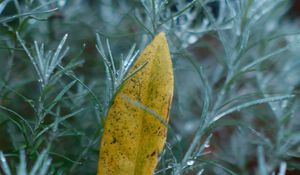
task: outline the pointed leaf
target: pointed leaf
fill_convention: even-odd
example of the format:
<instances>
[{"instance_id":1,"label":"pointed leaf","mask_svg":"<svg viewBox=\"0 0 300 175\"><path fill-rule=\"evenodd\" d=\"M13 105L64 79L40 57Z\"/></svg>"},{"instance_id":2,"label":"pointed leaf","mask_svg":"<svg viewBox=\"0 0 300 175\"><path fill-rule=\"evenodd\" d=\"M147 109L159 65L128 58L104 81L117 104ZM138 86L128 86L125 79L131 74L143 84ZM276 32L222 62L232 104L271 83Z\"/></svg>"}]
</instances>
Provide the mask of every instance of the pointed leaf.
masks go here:
<instances>
[{"instance_id":1,"label":"pointed leaf","mask_svg":"<svg viewBox=\"0 0 300 175\"><path fill-rule=\"evenodd\" d=\"M158 157L164 146L166 139L168 115L173 94L173 70L168 45L164 33L160 33L154 39L145 49L136 61L127 75L135 74L124 82L116 94L108 113L101 142L100 151L100 158L98 168L98 175L152 175L158 162ZM145 110L138 106L133 104L132 101L135 101L150 109ZM155 114L146 111L153 111L159 115L159 119ZM140 71L135 71L144 65L145 65Z\"/></svg>"}]
</instances>

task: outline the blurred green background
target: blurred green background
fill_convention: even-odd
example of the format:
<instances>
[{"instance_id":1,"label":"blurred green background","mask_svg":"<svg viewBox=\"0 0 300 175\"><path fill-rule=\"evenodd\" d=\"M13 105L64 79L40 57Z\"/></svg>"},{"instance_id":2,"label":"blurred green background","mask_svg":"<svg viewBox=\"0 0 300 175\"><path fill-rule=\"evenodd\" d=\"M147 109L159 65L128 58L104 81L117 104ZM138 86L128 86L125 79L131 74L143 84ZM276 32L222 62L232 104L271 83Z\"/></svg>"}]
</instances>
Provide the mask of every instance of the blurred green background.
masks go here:
<instances>
[{"instance_id":1,"label":"blurred green background","mask_svg":"<svg viewBox=\"0 0 300 175\"><path fill-rule=\"evenodd\" d=\"M0 149L5 154L14 175L17 172L21 150L25 150L28 169L33 166L43 150L47 150L52 160L48 174L96 174L99 146L105 115L111 99L111 80L108 78L103 58L96 49L96 33L103 43L107 57L111 51L117 68L122 67L122 54L125 58L131 47L136 43L136 50L141 51L157 32L166 31L174 64L175 82L175 89L170 120L168 142L157 169L157 174L261 174L279 174L281 170L290 175L299 173L300 162L299 107L298 93L300 80L299 57L299 1L279 0L194 0L174 0L164 1L130 0L126 1L112 0L0 0ZM43 88L29 56L25 53L24 46L36 57L34 41L40 46L43 42L45 49L55 51L65 34L69 34L62 50L70 49L50 76L55 77ZM187 154L193 142L195 147L191 150L193 154ZM215 116L223 116L220 120L216 120ZM0 168L0 174L5 173Z\"/></svg>"}]
</instances>

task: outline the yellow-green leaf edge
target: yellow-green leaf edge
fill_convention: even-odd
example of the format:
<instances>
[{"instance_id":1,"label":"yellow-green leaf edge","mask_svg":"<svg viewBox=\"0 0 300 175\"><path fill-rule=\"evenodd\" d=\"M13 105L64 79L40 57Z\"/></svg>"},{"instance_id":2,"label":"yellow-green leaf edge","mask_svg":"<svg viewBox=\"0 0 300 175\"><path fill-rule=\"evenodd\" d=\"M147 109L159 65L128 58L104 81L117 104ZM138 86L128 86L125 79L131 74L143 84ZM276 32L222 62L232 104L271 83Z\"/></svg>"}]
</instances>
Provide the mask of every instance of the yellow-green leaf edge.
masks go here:
<instances>
[{"instance_id":1,"label":"yellow-green leaf edge","mask_svg":"<svg viewBox=\"0 0 300 175\"><path fill-rule=\"evenodd\" d=\"M100 156L98 164L98 175L152 175L158 162L158 158L165 144L167 132L167 127L164 123L168 122L170 107L173 95L174 83L173 70L172 63L167 41L165 34L161 31L144 50L138 58L129 72L129 75L145 64L148 63L133 76L128 79L117 93L108 112L100 147ZM143 105L160 116L163 122L154 116L137 106L129 102L128 98Z\"/></svg>"}]
</instances>

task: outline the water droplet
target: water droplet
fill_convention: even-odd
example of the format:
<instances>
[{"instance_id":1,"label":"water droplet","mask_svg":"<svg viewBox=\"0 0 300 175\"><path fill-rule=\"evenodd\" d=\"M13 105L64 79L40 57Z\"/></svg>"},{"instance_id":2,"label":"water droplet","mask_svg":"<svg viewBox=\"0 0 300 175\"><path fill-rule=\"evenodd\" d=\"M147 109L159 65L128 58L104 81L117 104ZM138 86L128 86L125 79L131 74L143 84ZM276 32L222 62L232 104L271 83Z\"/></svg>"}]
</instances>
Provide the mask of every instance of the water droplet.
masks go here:
<instances>
[{"instance_id":1,"label":"water droplet","mask_svg":"<svg viewBox=\"0 0 300 175\"><path fill-rule=\"evenodd\" d=\"M98 104L96 105L95 105L94 109L97 110L101 109L100 108Z\"/></svg>"},{"instance_id":2,"label":"water droplet","mask_svg":"<svg viewBox=\"0 0 300 175\"><path fill-rule=\"evenodd\" d=\"M188 38L188 43L191 44L195 43L198 39L196 36L192 35L189 37Z\"/></svg>"},{"instance_id":3,"label":"water droplet","mask_svg":"<svg viewBox=\"0 0 300 175\"><path fill-rule=\"evenodd\" d=\"M253 17L253 21L257 21L261 16L260 14L255 14Z\"/></svg>"},{"instance_id":4,"label":"water droplet","mask_svg":"<svg viewBox=\"0 0 300 175\"><path fill-rule=\"evenodd\" d=\"M281 108L286 108L288 104L288 101L283 101L281 106L283 107Z\"/></svg>"},{"instance_id":5,"label":"water droplet","mask_svg":"<svg viewBox=\"0 0 300 175\"><path fill-rule=\"evenodd\" d=\"M202 169L196 174L198 175L202 175L204 171L204 169Z\"/></svg>"},{"instance_id":6,"label":"water droplet","mask_svg":"<svg viewBox=\"0 0 300 175\"><path fill-rule=\"evenodd\" d=\"M194 131L197 126L197 122L193 121L189 121L185 123L183 127L187 132L189 132Z\"/></svg>"},{"instance_id":7,"label":"water droplet","mask_svg":"<svg viewBox=\"0 0 300 175\"><path fill-rule=\"evenodd\" d=\"M59 0L58 3L59 6L62 7L66 4L66 1L64 0Z\"/></svg>"},{"instance_id":8,"label":"water droplet","mask_svg":"<svg viewBox=\"0 0 300 175\"><path fill-rule=\"evenodd\" d=\"M273 106L272 105L272 109L273 111L277 111L277 107Z\"/></svg>"},{"instance_id":9,"label":"water droplet","mask_svg":"<svg viewBox=\"0 0 300 175\"><path fill-rule=\"evenodd\" d=\"M176 137L178 141L181 141L182 140L182 136L178 134L176 134Z\"/></svg>"},{"instance_id":10,"label":"water droplet","mask_svg":"<svg viewBox=\"0 0 300 175\"><path fill-rule=\"evenodd\" d=\"M194 160L190 160L186 162L188 163L187 164L188 166L192 166L195 162Z\"/></svg>"},{"instance_id":11,"label":"water droplet","mask_svg":"<svg viewBox=\"0 0 300 175\"><path fill-rule=\"evenodd\" d=\"M30 24L35 24L37 20L33 19L29 19L28 22Z\"/></svg>"},{"instance_id":12,"label":"water droplet","mask_svg":"<svg viewBox=\"0 0 300 175\"><path fill-rule=\"evenodd\" d=\"M46 73L45 76L47 78L49 78L50 74L48 73Z\"/></svg>"},{"instance_id":13,"label":"water droplet","mask_svg":"<svg viewBox=\"0 0 300 175\"><path fill-rule=\"evenodd\" d=\"M239 36L241 35L241 32L239 28L237 29L236 30L236 35Z\"/></svg>"}]
</instances>

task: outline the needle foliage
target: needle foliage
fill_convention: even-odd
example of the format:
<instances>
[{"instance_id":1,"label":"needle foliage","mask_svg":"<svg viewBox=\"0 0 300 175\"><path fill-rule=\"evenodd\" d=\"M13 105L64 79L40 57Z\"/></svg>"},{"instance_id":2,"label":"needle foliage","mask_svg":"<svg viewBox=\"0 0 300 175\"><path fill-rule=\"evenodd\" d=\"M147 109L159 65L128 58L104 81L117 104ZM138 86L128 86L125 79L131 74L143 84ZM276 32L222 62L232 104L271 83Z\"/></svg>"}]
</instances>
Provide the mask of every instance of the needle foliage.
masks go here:
<instances>
[{"instance_id":1,"label":"needle foliage","mask_svg":"<svg viewBox=\"0 0 300 175\"><path fill-rule=\"evenodd\" d=\"M102 0L0 0L0 174L6 175L83 174L88 175L96 174L99 156L99 147L107 114L118 89L129 77L126 76L139 54L158 33L164 32L168 42L174 69L174 93L168 128L167 142L158 158L158 164L154 174L159 175L210 174L225 175L275 175L300 174L300 124L299 120L300 108L299 92L300 84L300 61L299 54L300 44L299 19L290 16L294 1L290 0L132 0L128 1ZM151 108L142 105L137 101L131 101L131 104L151 114ZM146 66L142 65L132 76L143 70Z\"/></svg>"}]
</instances>

